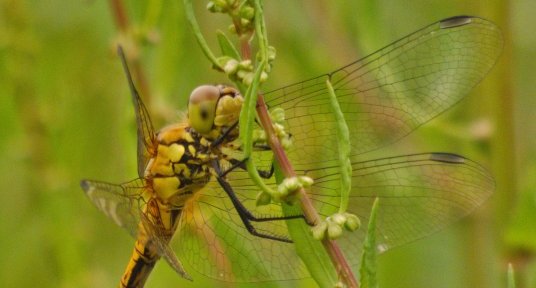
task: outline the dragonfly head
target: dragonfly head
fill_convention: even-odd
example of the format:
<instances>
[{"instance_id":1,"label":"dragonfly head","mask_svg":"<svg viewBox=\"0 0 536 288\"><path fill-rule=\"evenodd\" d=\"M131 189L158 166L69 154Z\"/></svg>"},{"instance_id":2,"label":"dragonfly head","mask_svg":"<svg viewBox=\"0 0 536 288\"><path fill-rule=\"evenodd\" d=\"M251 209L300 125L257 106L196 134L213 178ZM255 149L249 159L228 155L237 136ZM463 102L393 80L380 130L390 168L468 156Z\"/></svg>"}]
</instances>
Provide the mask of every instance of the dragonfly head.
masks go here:
<instances>
[{"instance_id":1,"label":"dragonfly head","mask_svg":"<svg viewBox=\"0 0 536 288\"><path fill-rule=\"evenodd\" d=\"M238 120L243 101L243 98L237 90L231 87L220 85L216 86L212 85L205 85L195 88L191 93L188 106L188 120L191 127L203 136L209 139L215 139L227 129L236 123ZM238 135L238 129L237 131L233 136Z\"/></svg>"}]
</instances>

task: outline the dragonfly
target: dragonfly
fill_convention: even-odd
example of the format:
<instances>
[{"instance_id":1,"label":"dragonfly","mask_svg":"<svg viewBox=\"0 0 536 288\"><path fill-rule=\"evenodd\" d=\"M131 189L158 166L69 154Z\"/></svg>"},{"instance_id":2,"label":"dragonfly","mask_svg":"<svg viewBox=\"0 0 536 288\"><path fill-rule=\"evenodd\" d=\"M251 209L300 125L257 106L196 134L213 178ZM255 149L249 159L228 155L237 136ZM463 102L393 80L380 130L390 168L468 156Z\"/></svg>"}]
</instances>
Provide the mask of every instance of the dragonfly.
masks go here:
<instances>
[{"instance_id":1,"label":"dragonfly","mask_svg":"<svg viewBox=\"0 0 536 288\"><path fill-rule=\"evenodd\" d=\"M495 64L502 49L502 37L499 28L488 20L470 16L457 16L436 22L406 36L363 58L326 74L262 94L268 106L284 108L285 124L293 143L286 152L297 174L315 179L307 193L320 215L326 217L337 212L340 200L338 158L336 140L336 120L330 108L326 79L331 81L350 131L351 148L352 186L347 211L358 216L364 225L359 230L344 234L337 241L353 267L358 267L368 219L374 199L382 200L377 215L377 251L382 252L429 235L470 213L482 204L494 192L494 180L490 173L478 163L457 154L440 152L411 154L367 160L367 154L398 141L460 101L482 80ZM120 287L142 287L158 259L163 258L182 277L192 279L188 271L192 269L208 277L223 281L244 282L274 281L305 278L310 275L293 248L285 221L304 221L298 211L292 216L283 216L279 202L257 207L256 198L259 189L249 176L236 141L239 135L237 124L243 98L235 88L223 85L206 85L196 88L190 96L187 119L167 126L155 132L149 114L132 80L122 49L119 51L130 88L137 122L138 175L135 180L120 184L82 179L81 186L92 203L119 226L125 229L136 239L135 248L120 283ZM268 186L275 188L277 184L272 174L272 152L267 147L257 147L251 156Z\"/></svg>"}]
</instances>

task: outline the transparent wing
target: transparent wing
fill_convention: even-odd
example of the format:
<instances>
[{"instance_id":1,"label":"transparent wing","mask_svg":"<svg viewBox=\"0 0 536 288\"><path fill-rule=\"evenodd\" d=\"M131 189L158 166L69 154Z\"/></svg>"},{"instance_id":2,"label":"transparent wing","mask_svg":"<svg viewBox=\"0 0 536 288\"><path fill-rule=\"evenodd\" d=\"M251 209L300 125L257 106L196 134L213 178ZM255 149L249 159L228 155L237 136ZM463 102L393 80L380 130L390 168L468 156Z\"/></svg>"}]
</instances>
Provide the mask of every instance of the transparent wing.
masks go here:
<instances>
[{"instance_id":1,"label":"transparent wing","mask_svg":"<svg viewBox=\"0 0 536 288\"><path fill-rule=\"evenodd\" d=\"M377 223L378 231L377 248L379 252L419 239L442 229L456 220L465 216L481 205L494 191L494 180L490 173L478 164L459 155L444 153L426 153L386 158L360 162L353 162L352 187L348 211L357 215L364 226L354 233L347 233L338 241L348 255L359 255L349 258L353 265L357 265L361 254L362 242L365 236L370 210L376 197L380 200ZM330 215L338 211L339 194L338 189L338 167L326 167L305 172L316 180L309 194L321 215Z\"/></svg>"},{"instance_id":2,"label":"transparent wing","mask_svg":"<svg viewBox=\"0 0 536 288\"><path fill-rule=\"evenodd\" d=\"M187 279L191 279L174 253L169 246L169 242L172 236L174 231L166 230L162 220L158 205L149 205L146 203L155 203L154 199L150 198L150 194L143 179L137 179L132 181L119 185L96 181L84 180L80 184L88 197L98 209L111 219L114 223L128 231L134 238L147 237L149 245L154 245L158 254L164 258L168 263L178 274ZM143 233L140 233L140 222L144 229Z\"/></svg>"},{"instance_id":3,"label":"transparent wing","mask_svg":"<svg viewBox=\"0 0 536 288\"><path fill-rule=\"evenodd\" d=\"M336 159L337 155L334 150L336 138L335 119L331 110L325 83L329 79L333 85L349 128L353 155L362 154L398 140L438 115L462 99L488 72L497 60L502 48L502 38L498 27L486 20L474 17L459 16L434 23L399 40L368 56L328 74L266 93L266 102L272 107L281 107L285 109L288 128L296 145L288 154L296 168L307 168L308 164Z\"/></svg>"},{"instance_id":4,"label":"transparent wing","mask_svg":"<svg viewBox=\"0 0 536 288\"><path fill-rule=\"evenodd\" d=\"M441 153L430 153L401 156L353 163L352 189L349 210L360 217L364 227L352 233L347 233L338 241L355 269L359 264L361 250L372 203L377 196L380 200L380 207L378 219L378 250L382 252L396 246L421 238L439 230L474 210L491 194L494 188L494 182L488 172L476 163L457 155ZM207 276L226 281L248 282L296 279L310 276L298 257L292 244L255 237L246 230L230 201L215 181L210 183L185 205L178 233L173 246L179 257L190 264L194 269ZM327 165L297 173L315 178L315 182L309 193L316 208L324 218L338 211L340 196L338 192L339 178L339 167ZM251 211L266 215L279 215L280 207L274 204L260 208L254 206L257 190L250 181L246 172L237 171L229 174L229 181L237 194ZM288 233L285 223L276 221L257 224L258 229L280 235Z\"/></svg>"},{"instance_id":5,"label":"transparent wing","mask_svg":"<svg viewBox=\"0 0 536 288\"><path fill-rule=\"evenodd\" d=\"M266 239L251 235L246 229L232 203L216 181L212 181L199 191L186 204L183 211L177 235L173 241L172 246L182 260L188 263L192 268L209 277L224 281L243 282L250 282L293 279L307 275L306 270L296 254L292 244ZM266 215L272 216L281 214L279 205L274 204L255 209L255 197L258 191L246 173L238 171L228 174L228 179L237 195L245 206L259 216ZM289 234L284 221L271 221L267 222L251 222L259 232L280 236Z\"/></svg>"},{"instance_id":6,"label":"transparent wing","mask_svg":"<svg viewBox=\"0 0 536 288\"><path fill-rule=\"evenodd\" d=\"M141 222L149 240L147 245L154 245L159 255L163 257L166 261L181 277L192 280L191 276L184 269L182 264L169 245L170 240L174 232L175 226L170 230L165 229L160 212L159 205L152 201L156 205L147 205L149 211L140 214Z\"/></svg>"},{"instance_id":7,"label":"transparent wing","mask_svg":"<svg viewBox=\"0 0 536 288\"><path fill-rule=\"evenodd\" d=\"M144 177L145 168L147 165L150 158L154 156L155 150L156 137L149 114L134 84L132 78L124 53L120 45L118 48L118 53L121 59L130 89L136 117L137 129L137 152L138 174L139 178Z\"/></svg>"},{"instance_id":8,"label":"transparent wing","mask_svg":"<svg viewBox=\"0 0 536 288\"><path fill-rule=\"evenodd\" d=\"M336 122L330 107L325 82L328 78L334 86L351 134L353 162L352 188L349 211L360 216L365 227L353 233L346 233L340 242L352 263L357 267L371 204L376 197L380 198L378 250L383 251L435 232L479 206L493 192L494 184L490 174L477 164L460 156L441 153L410 155L360 162L357 156L398 140L458 102L481 80L494 64L503 45L499 29L491 22L476 17L455 17L435 23L409 35L366 57L328 74L270 92L265 95L269 106L285 108L288 129L295 145L287 152L298 174L311 176L315 181L310 193L317 209L324 217L338 211L339 199L338 188L340 175L335 160ZM176 251L198 271L210 277L228 281L260 281L294 279L309 276L290 244L254 237L247 232L228 198L215 182L211 182L186 204L181 220ZM236 171L228 174L229 182L244 205L259 214L279 215L280 207L272 205L260 209L255 207L256 188L250 181L246 172ZM263 231L284 235L288 232L283 222L258 223ZM266 163L272 158L261 152L256 160Z\"/></svg>"},{"instance_id":9,"label":"transparent wing","mask_svg":"<svg viewBox=\"0 0 536 288\"><path fill-rule=\"evenodd\" d=\"M81 186L85 193L95 206L116 224L125 229L136 239L138 232L138 226L140 219L140 203L144 198L147 192L144 180L137 179L120 185L97 181L85 180L81 180Z\"/></svg>"}]
</instances>

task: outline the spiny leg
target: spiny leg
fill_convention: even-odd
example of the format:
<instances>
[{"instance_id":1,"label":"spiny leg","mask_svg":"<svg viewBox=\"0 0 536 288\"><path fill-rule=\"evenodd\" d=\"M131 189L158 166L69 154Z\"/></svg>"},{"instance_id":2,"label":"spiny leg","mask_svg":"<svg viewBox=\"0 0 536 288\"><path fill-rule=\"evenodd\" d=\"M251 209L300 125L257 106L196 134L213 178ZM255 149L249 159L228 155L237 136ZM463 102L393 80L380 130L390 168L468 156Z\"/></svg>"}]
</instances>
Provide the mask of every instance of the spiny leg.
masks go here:
<instances>
[{"instance_id":1,"label":"spiny leg","mask_svg":"<svg viewBox=\"0 0 536 288\"><path fill-rule=\"evenodd\" d=\"M230 132L238 127L238 121L231 126L221 135L217 138L211 143L211 147L214 148L220 145L229 136ZM228 173L239 167L244 170L246 170L245 162L247 161L247 158L243 160L230 159L229 161L234 165L223 172L222 177L223 177ZM269 171L263 170L258 170L259 175L263 178L268 179L272 177L274 172L274 167L273 162ZM271 149L268 145L256 143L253 147L255 151L267 151Z\"/></svg>"},{"instance_id":2,"label":"spiny leg","mask_svg":"<svg viewBox=\"0 0 536 288\"><path fill-rule=\"evenodd\" d=\"M259 237L283 242L291 243L293 241L283 236L279 236L271 235L260 232L258 232L252 224L251 221L258 222L262 222L295 219L300 218L304 219L303 215L284 216L270 217L258 217L252 214L240 201L236 195L234 191L228 182L223 178L221 169L217 160L213 160L212 164L217 174L216 178L218 182L223 189L229 197L232 202L242 221L244 225L248 232L255 236Z\"/></svg>"},{"instance_id":3,"label":"spiny leg","mask_svg":"<svg viewBox=\"0 0 536 288\"><path fill-rule=\"evenodd\" d=\"M240 168L244 170L247 170L245 163L248 159L248 158L242 160L232 159L228 159L228 161L233 165L224 171L222 171L221 177L225 177L228 173L236 169L236 168ZM274 170L274 166L272 162L270 170L257 170L257 171L262 178L267 179L271 178L273 176Z\"/></svg>"},{"instance_id":4,"label":"spiny leg","mask_svg":"<svg viewBox=\"0 0 536 288\"><path fill-rule=\"evenodd\" d=\"M218 137L211 143L211 147L213 148L218 146L228 137L232 130L236 129L238 125L238 121L231 126L222 134Z\"/></svg>"}]
</instances>

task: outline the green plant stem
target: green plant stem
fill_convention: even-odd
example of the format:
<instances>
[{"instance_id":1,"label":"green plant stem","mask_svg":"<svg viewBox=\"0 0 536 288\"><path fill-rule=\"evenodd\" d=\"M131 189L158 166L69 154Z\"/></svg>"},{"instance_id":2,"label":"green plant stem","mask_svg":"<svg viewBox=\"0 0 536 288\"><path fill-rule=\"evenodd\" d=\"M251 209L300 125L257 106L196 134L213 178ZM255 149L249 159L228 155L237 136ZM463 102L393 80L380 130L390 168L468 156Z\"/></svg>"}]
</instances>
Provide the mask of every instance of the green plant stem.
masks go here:
<instances>
[{"instance_id":1,"label":"green plant stem","mask_svg":"<svg viewBox=\"0 0 536 288\"><path fill-rule=\"evenodd\" d=\"M245 97L245 102L240 117L240 131L245 157L249 156L251 152L251 139L254 116L253 107L255 103L258 118L267 135L267 141L273 152L275 160L280 168L283 175L288 178L296 175L273 128L271 119L262 95L257 92L260 76L266 64L267 58L267 40L260 0L254 0L255 12L255 25L261 59L257 67L252 85L246 90ZM359 286L352 271L342 252L335 241L327 239L322 240L322 244L338 274L339 278L347 287L355 288ZM206 56L218 70L223 70L217 59L210 49L201 32L193 11L191 0L184 0L187 19L201 48ZM304 189L299 189L297 193L300 204L307 222L313 225L321 221L320 217ZM247 169L253 181L262 189L268 189L260 177L252 161L246 161ZM251 58L251 49L248 35L241 35L240 41L242 56L243 60ZM240 91L244 91L242 83L236 83Z\"/></svg>"},{"instance_id":2,"label":"green plant stem","mask_svg":"<svg viewBox=\"0 0 536 288\"><path fill-rule=\"evenodd\" d=\"M274 154L274 157L280 168L285 178L295 177L296 174L285 152L276 135L271 123L272 123L263 98L260 94L257 100L257 111L260 122L266 132L267 137L267 141ZM335 241L324 238L322 244L338 273L339 277L347 287L359 287L359 286L352 271L341 250ZM321 220L319 215L304 188L300 188L296 193L305 218L308 223L312 225L318 224Z\"/></svg>"},{"instance_id":3,"label":"green plant stem","mask_svg":"<svg viewBox=\"0 0 536 288\"><path fill-rule=\"evenodd\" d=\"M223 70L215 55L212 52L209 47L208 44L202 35L199 25L195 17L193 8L191 0L184 0L183 2L185 7L185 11L188 22L190 25L196 39L206 57L207 57L218 70Z\"/></svg>"},{"instance_id":4,"label":"green plant stem","mask_svg":"<svg viewBox=\"0 0 536 288\"><path fill-rule=\"evenodd\" d=\"M252 152L253 142L252 144L253 124L255 117L255 105L258 100L257 97L258 86L260 77L266 63L263 60L257 68L252 85L247 88L244 105L240 114L239 126L240 136L243 142L243 151L246 158L249 159ZM266 192L273 193L269 187L264 182L260 176L257 169L252 161L247 161L246 164L247 170L249 175L256 185Z\"/></svg>"},{"instance_id":5,"label":"green plant stem","mask_svg":"<svg viewBox=\"0 0 536 288\"><path fill-rule=\"evenodd\" d=\"M243 59L251 59L251 49L250 40L251 36L249 35L242 35L240 38L240 46L241 54Z\"/></svg>"},{"instance_id":6,"label":"green plant stem","mask_svg":"<svg viewBox=\"0 0 536 288\"><path fill-rule=\"evenodd\" d=\"M285 178L295 177L296 174L273 128L271 120L264 99L263 95L258 95L256 110L261 124L266 133L267 141L274 154L274 157ZM337 272L340 279L347 287L356 288L359 286L352 271L341 250L335 241L324 238L322 244L330 258ZM262 15L262 8L259 0L254 0L255 14L255 22L256 34L258 38L260 55L263 60L267 59L267 40L264 19ZM297 192L299 202L305 218L308 223L315 225L321 221L320 217L308 195L305 189L301 188ZM248 119L251 121L254 119Z\"/></svg>"}]
</instances>

